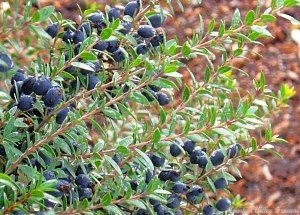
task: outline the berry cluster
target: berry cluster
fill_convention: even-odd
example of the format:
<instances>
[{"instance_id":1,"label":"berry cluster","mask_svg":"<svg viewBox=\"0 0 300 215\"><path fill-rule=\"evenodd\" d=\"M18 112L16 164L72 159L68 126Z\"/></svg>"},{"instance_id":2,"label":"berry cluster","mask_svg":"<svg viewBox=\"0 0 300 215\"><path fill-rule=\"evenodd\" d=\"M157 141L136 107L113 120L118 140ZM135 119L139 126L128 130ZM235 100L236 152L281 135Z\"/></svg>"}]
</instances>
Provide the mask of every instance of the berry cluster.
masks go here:
<instances>
[{"instance_id":1,"label":"berry cluster","mask_svg":"<svg viewBox=\"0 0 300 215\"><path fill-rule=\"evenodd\" d=\"M42 117L49 114L63 99L61 90L59 86L52 82L50 78L45 76L41 76L37 78L30 76L26 77L23 70L19 68L11 79L12 86L10 90L10 96L17 101L17 106L19 110L30 115L34 115L38 117ZM56 123L61 124L67 116L69 111L69 107L63 109L59 112L56 117ZM35 106L37 100L42 101L43 107L43 111L38 110Z\"/></svg>"}]
</instances>

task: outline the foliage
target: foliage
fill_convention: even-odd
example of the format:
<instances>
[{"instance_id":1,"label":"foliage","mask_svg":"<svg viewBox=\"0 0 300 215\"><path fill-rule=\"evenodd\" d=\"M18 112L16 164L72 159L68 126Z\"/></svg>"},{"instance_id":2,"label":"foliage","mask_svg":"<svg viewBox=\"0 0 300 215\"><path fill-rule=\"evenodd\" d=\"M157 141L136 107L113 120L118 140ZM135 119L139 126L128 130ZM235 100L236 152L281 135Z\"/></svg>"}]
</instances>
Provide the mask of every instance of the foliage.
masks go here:
<instances>
[{"instance_id":1,"label":"foliage","mask_svg":"<svg viewBox=\"0 0 300 215\"><path fill-rule=\"evenodd\" d=\"M294 18L280 12L285 7L292 7L300 3L296 1L272 0L270 7L263 11L259 5L243 17L238 9L233 12L231 24L220 20L211 20L208 26L204 26L204 18L199 15L199 31L182 44L175 38L168 40L161 24L172 17L173 3L167 0L168 8L161 7L158 1L143 5L141 1L134 1L127 4L124 11L107 6L103 13L94 9L83 11L80 25L65 19L51 6L35 9L29 0L24 6L14 1L8 4L9 8L2 7L0 36L1 40L1 77L10 89L1 91L0 130L0 211L4 214L190 214L221 212L229 213L240 206L242 200L234 198L227 186L233 184L241 175L237 165L258 150L266 150L274 153L272 143L284 141L271 132L270 117L284 107L295 92L292 88L284 84L277 93L268 89L263 71L253 80L243 71L231 66L232 58L245 58L248 44L260 44L259 39L272 36L266 26L271 22L275 22L278 16L297 22ZM184 63L193 58L203 59L204 67L200 81ZM253 82L252 89L243 89L235 74L242 74L243 78ZM189 71L190 83L182 82L182 72ZM257 131L261 134L258 139L252 131ZM26 63L22 63L22 58L31 59ZM178 0L177 5L185 9Z\"/></svg>"}]
</instances>

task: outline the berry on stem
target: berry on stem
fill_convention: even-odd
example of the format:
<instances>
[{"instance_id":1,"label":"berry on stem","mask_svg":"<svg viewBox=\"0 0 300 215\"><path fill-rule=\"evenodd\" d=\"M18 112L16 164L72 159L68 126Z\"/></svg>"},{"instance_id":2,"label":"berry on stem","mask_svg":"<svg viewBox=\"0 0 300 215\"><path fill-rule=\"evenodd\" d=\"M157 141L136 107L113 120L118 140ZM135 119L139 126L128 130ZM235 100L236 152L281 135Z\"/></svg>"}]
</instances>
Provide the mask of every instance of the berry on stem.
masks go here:
<instances>
[{"instance_id":1,"label":"berry on stem","mask_svg":"<svg viewBox=\"0 0 300 215\"><path fill-rule=\"evenodd\" d=\"M142 37L143 38L149 38L153 37L155 33L155 29L150 25L143 25L139 26L139 27L137 31L138 35Z\"/></svg>"},{"instance_id":2,"label":"berry on stem","mask_svg":"<svg viewBox=\"0 0 300 215\"><path fill-rule=\"evenodd\" d=\"M223 152L219 149L218 149L214 151L213 152L210 157L210 159L213 165L216 166L217 166L223 163L225 157L224 156Z\"/></svg>"},{"instance_id":3,"label":"berry on stem","mask_svg":"<svg viewBox=\"0 0 300 215\"><path fill-rule=\"evenodd\" d=\"M125 7L124 11L124 15L127 15L133 17L138 13L139 9L139 4L135 1L131 1L133 2L129 2Z\"/></svg>"},{"instance_id":4,"label":"berry on stem","mask_svg":"<svg viewBox=\"0 0 300 215\"><path fill-rule=\"evenodd\" d=\"M33 86L33 92L37 95L45 95L50 88L52 87L51 80L48 78L43 76L41 77L37 80L36 81Z\"/></svg>"},{"instance_id":5,"label":"berry on stem","mask_svg":"<svg viewBox=\"0 0 300 215\"><path fill-rule=\"evenodd\" d=\"M58 88L56 87L52 87L52 89L51 87L43 97L42 95L42 101L44 102L45 106L50 107L54 107L61 102L62 98L62 96Z\"/></svg>"},{"instance_id":6,"label":"berry on stem","mask_svg":"<svg viewBox=\"0 0 300 215\"><path fill-rule=\"evenodd\" d=\"M182 152L179 146L178 147L178 143L172 143L170 146L170 154L174 157L175 157L179 156Z\"/></svg>"},{"instance_id":7,"label":"berry on stem","mask_svg":"<svg viewBox=\"0 0 300 215\"><path fill-rule=\"evenodd\" d=\"M219 200L218 201L216 204L216 206L217 210L222 212L226 211L230 208L231 204L231 201L230 200L226 198L223 198Z\"/></svg>"},{"instance_id":8,"label":"berry on stem","mask_svg":"<svg viewBox=\"0 0 300 215\"><path fill-rule=\"evenodd\" d=\"M54 23L46 27L45 31L53 38L57 36L59 30L59 26L58 23Z\"/></svg>"},{"instance_id":9,"label":"berry on stem","mask_svg":"<svg viewBox=\"0 0 300 215\"><path fill-rule=\"evenodd\" d=\"M26 95L22 95L24 96L21 96L18 102L18 103L17 107L22 111L27 111L31 109L32 108L33 108L34 103L34 99L30 96Z\"/></svg>"}]
</instances>

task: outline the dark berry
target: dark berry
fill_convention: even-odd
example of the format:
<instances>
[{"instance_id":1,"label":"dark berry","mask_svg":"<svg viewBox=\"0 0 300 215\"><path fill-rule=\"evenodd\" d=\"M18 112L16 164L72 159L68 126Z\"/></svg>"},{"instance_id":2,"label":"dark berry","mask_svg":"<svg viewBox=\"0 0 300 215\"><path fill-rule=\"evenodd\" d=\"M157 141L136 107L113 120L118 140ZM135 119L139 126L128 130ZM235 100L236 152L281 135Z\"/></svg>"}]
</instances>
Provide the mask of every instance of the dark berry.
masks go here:
<instances>
[{"instance_id":1,"label":"dark berry","mask_svg":"<svg viewBox=\"0 0 300 215\"><path fill-rule=\"evenodd\" d=\"M149 102L155 101L154 100L156 97L157 99L155 92L151 90L146 90L148 91L143 91L142 93L146 98Z\"/></svg>"},{"instance_id":2,"label":"dark berry","mask_svg":"<svg viewBox=\"0 0 300 215\"><path fill-rule=\"evenodd\" d=\"M149 38L153 37L155 33L155 29L152 26L148 25L141 25L138 29L137 31L138 35L142 37L143 38Z\"/></svg>"},{"instance_id":3,"label":"dark berry","mask_svg":"<svg viewBox=\"0 0 300 215\"><path fill-rule=\"evenodd\" d=\"M79 200L81 201L86 198L86 199L91 200L91 199L93 195L92 189L90 188L84 188L81 187L78 189L79 193Z\"/></svg>"},{"instance_id":4,"label":"dark berry","mask_svg":"<svg viewBox=\"0 0 300 215\"><path fill-rule=\"evenodd\" d=\"M119 30L119 32L125 35L129 33L132 27L131 23L127 22L123 22L121 25L122 27L123 28Z\"/></svg>"},{"instance_id":5,"label":"dark berry","mask_svg":"<svg viewBox=\"0 0 300 215\"><path fill-rule=\"evenodd\" d=\"M151 37L150 44L154 47L156 47L163 43L164 39L164 36L161 34L157 35L155 35L152 39Z\"/></svg>"},{"instance_id":6,"label":"dark berry","mask_svg":"<svg viewBox=\"0 0 300 215\"><path fill-rule=\"evenodd\" d=\"M17 70L13 77L11 79L11 83L13 86L14 82L24 81L25 79L24 71L22 69L18 69L20 70Z\"/></svg>"},{"instance_id":7,"label":"dark berry","mask_svg":"<svg viewBox=\"0 0 300 215\"><path fill-rule=\"evenodd\" d=\"M93 49L97 50L98 51L105 51L108 47L109 43L108 45L108 42L104 41L100 41L96 43L93 47Z\"/></svg>"},{"instance_id":8,"label":"dark berry","mask_svg":"<svg viewBox=\"0 0 300 215\"><path fill-rule=\"evenodd\" d=\"M46 27L45 31L53 38L57 36L59 30L59 26L58 23L54 23Z\"/></svg>"},{"instance_id":9,"label":"dark berry","mask_svg":"<svg viewBox=\"0 0 300 215\"><path fill-rule=\"evenodd\" d=\"M43 176L44 176L46 180L51 180L56 178L54 172L52 171L46 170L43 172Z\"/></svg>"},{"instance_id":10,"label":"dark berry","mask_svg":"<svg viewBox=\"0 0 300 215\"><path fill-rule=\"evenodd\" d=\"M56 187L54 187L58 190L56 191L51 191L50 194L55 197L61 197L64 193L66 194L68 193L70 188L71 188L71 184L67 181L62 179L59 179L56 184Z\"/></svg>"},{"instance_id":11,"label":"dark berry","mask_svg":"<svg viewBox=\"0 0 300 215\"><path fill-rule=\"evenodd\" d=\"M14 211L10 214L15 215L25 215L25 213L21 211Z\"/></svg>"},{"instance_id":12,"label":"dark berry","mask_svg":"<svg viewBox=\"0 0 300 215\"><path fill-rule=\"evenodd\" d=\"M148 214L147 210L139 208L136 212L136 215L148 215L149 213Z\"/></svg>"},{"instance_id":13,"label":"dark berry","mask_svg":"<svg viewBox=\"0 0 300 215\"><path fill-rule=\"evenodd\" d=\"M217 166L223 163L224 159L224 155L222 151L219 149L214 151L213 151L210 157L210 159L213 165L216 166Z\"/></svg>"},{"instance_id":14,"label":"dark berry","mask_svg":"<svg viewBox=\"0 0 300 215\"><path fill-rule=\"evenodd\" d=\"M163 166L164 162L165 162L165 158L163 157L158 156L154 154L150 154L149 157L155 167L159 167Z\"/></svg>"},{"instance_id":15,"label":"dark berry","mask_svg":"<svg viewBox=\"0 0 300 215\"><path fill-rule=\"evenodd\" d=\"M146 44L144 43L139 44L136 48L136 51L138 55L142 54L142 55L147 53L148 52L148 48Z\"/></svg>"},{"instance_id":16,"label":"dark berry","mask_svg":"<svg viewBox=\"0 0 300 215\"><path fill-rule=\"evenodd\" d=\"M161 90L161 87L159 87L155 85L148 85L150 89L154 91L155 92L157 92Z\"/></svg>"},{"instance_id":17,"label":"dark berry","mask_svg":"<svg viewBox=\"0 0 300 215\"><path fill-rule=\"evenodd\" d=\"M71 29L67 29L67 30L64 34L62 40L67 43L71 43L73 36L73 31Z\"/></svg>"},{"instance_id":18,"label":"dark berry","mask_svg":"<svg viewBox=\"0 0 300 215\"><path fill-rule=\"evenodd\" d=\"M147 169L146 172L145 181L147 184L151 181L154 176L154 174L151 170Z\"/></svg>"},{"instance_id":19,"label":"dark berry","mask_svg":"<svg viewBox=\"0 0 300 215\"><path fill-rule=\"evenodd\" d=\"M24 95L20 97L18 103L17 107L22 111L27 111L31 109L31 107L32 109L34 104L34 100L31 96L25 95Z\"/></svg>"},{"instance_id":20,"label":"dark berry","mask_svg":"<svg viewBox=\"0 0 300 215\"><path fill-rule=\"evenodd\" d=\"M205 168L206 164L207 166L208 161L206 156L204 155L199 157L198 156L198 161L197 162L199 167L201 168Z\"/></svg>"},{"instance_id":21,"label":"dark berry","mask_svg":"<svg viewBox=\"0 0 300 215\"><path fill-rule=\"evenodd\" d=\"M79 54L81 45L83 43L79 43L75 45L74 50L74 54L75 56Z\"/></svg>"},{"instance_id":22,"label":"dark berry","mask_svg":"<svg viewBox=\"0 0 300 215\"><path fill-rule=\"evenodd\" d=\"M190 162L193 164L198 164L199 157L203 156L204 154L202 150L200 149L196 149L195 151L194 149L190 155Z\"/></svg>"},{"instance_id":23,"label":"dark berry","mask_svg":"<svg viewBox=\"0 0 300 215\"><path fill-rule=\"evenodd\" d=\"M183 149L189 154L191 154L195 148L195 142L190 140L188 140L184 142Z\"/></svg>"},{"instance_id":24,"label":"dark berry","mask_svg":"<svg viewBox=\"0 0 300 215\"><path fill-rule=\"evenodd\" d=\"M92 169L93 168L92 164L88 163L89 164L85 164L82 166L83 165L78 165L78 166L75 173L77 175L89 173Z\"/></svg>"},{"instance_id":25,"label":"dark berry","mask_svg":"<svg viewBox=\"0 0 300 215\"><path fill-rule=\"evenodd\" d=\"M111 22L115 19L120 18L120 10L116 8L111 8L108 12L109 21Z\"/></svg>"},{"instance_id":26,"label":"dark berry","mask_svg":"<svg viewBox=\"0 0 300 215\"><path fill-rule=\"evenodd\" d=\"M176 208L180 207L181 197L176 194L173 194L168 197L166 206L170 208Z\"/></svg>"},{"instance_id":27,"label":"dark berry","mask_svg":"<svg viewBox=\"0 0 300 215\"><path fill-rule=\"evenodd\" d=\"M160 201L152 198L149 198L149 203L154 206L155 205L160 204Z\"/></svg>"},{"instance_id":28,"label":"dark berry","mask_svg":"<svg viewBox=\"0 0 300 215\"><path fill-rule=\"evenodd\" d=\"M22 92L22 89L23 81L19 81L14 84L12 86L10 90L10 94L11 98L13 98L14 100L15 96L16 94L17 96L17 91L19 96L20 96Z\"/></svg>"},{"instance_id":29,"label":"dark berry","mask_svg":"<svg viewBox=\"0 0 300 215\"><path fill-rule=\"evenodd\" d=\"M228 183L225 178L218 178L218 179L214 181L214 185L216 189L223 189L227 187L228 185Z\"/></svg>"},{"instance_id":30,"label":"dark berry","mask_svg":"<svg viewBox=\"0 0 300 215\"><path fill-rule=\"evenodd\" d=\"M99 82L100 81L98 77L94 75L88 75L88 84L87 89L90 90L94 89L95 87Z\"/></svg>"},{"instance_id":31,"label":"dark berry","mask_svg":"<svg viewBox=\"0 0 300 215\"><path fill-rule=\"evenodd\" d=\"M154 28L157 28L161 26L163 22L163 18L159 15L153 15L149 17L148 18L151 24Z\"/></svg>"},{"instance_id":32,"label":"dark berry","mask_svg":"<svg viewBox=\"0 0 300 215\"><path fill-rule=\"evenodd\" d=\"M120 49L119 49L114 52L113 53L113 57L112 55L113 59L117 62L120 62L124 60L125 59L125 55L123 51Z\"/></svg>"},{"instance_id":33,"label":"dark berry","mask_svg":"<svg viewBox=\"0 0 300 215\"><path fill-rule=\"evenodd\" d=\"M120 46L120 42L117 40L109 40L108 42L107 40L108 46L106 49L108 52L112 53L118 50L119 46Z\"/></svg>"},{"instance_id":34,"label":"dark berry","mask_svg":"<svg viewBox=\"0 0 300 215\"><path fill-rule=\"evenodd\" d=\"M214 215L214 209L212 205L205 205L203 208L202 213L203 211L203 215Z\"/></svg>"},{"instance_id":35,"label":"dark berry","mask_svg":"<svg viewBox=\"0 0 300 215\"><path fill-rule=\"evenodd\" d=\"M197 204L198 203L202 200L203 196L203 188L199 186L195 185L197 186L195 186L188 190L188 192L186 194L187 201L193 204Z\"/></svg>"},{"instance_id":36,"label":"dark berry","mask_svg":"<svg viewBox=\"0 0 300 215\"><path fill-rule=\"evenodd\" d=\"M92 182L88 176L84 174L79 174L75 179L75 181L76 185L82 188L87 188L91 186Z\"/></svg>"},{"instance_id":37,"label":"dark berry","mask_svg":"<svg viewBox=\"0 0 300 215\"><path fill-rule=\"evenodd\" d=\"M51 80L49 78L45 77L41 77L37 80L36 81L33 86L33 92L38 95L45 95L50 88L52 87Z\"/></svg>"},{"instance_id":38,"label":"dark berry","mask_svg":"<svg viewBox=\"0 0 300 215\"><path fill-rule=\"evenodd\" d=\"M46 94L42 97L42 101L44 102L45 106L50 107L54 107L61 102L62 98L62 96L59 89L55 87L53 87L49 89Z\"/></svg>"},{"instance_id":39,"label":"dark berry","mask_svg":"<svg viewBox=\"0 0 300 215\"><path fill-rule=\"evenodd\" d=\"M136 180L132 180L130 181L130 185L132 189L132 190L136 191L138 186L138 182Z\"/></svg>"},{"instance_id":40,"label":"dark berry","mask_svg":"<svg viewBox=\"0 0 300 215\"><path fill-rule=\"evenodd\" d=\"M80 31L84 33L87 37L91 35L92 30L91 29L90 23L89 22L86 22L82 23L82 24L79 28Z\"/></svg>"},{"instance_id":41,"label":"dark berry","mask_svg":"<svg viewBox=\"0 0 300 215\"><path fill-rule=\"evenodd\" d=\"M120 164L121 162L121 156L118 154L114 154L112 158L117 164Z\"/></svg>"},{"instance_id":42,"label":"dark berry","mask_svg":"<svg viewBox=\"0 0 300 215\"><path fill-rule=\"evenodd\" d=\"M159 204L154 205L154 210L157 214L158 215L166 215L164 214L168 211L167 210L163 205L159 203Z\"/></svg>"},{"instance_id":43,"label":"dark berry","mask_svg":"<svg viewBox=\"0 0 300 215\"><path fill-rule=\"evenodd\" d=\"M14 64L12 60L9 55L5 54L7 53L0 52L0 72L4 73L8 71L13 68Z\"/></svg>"},{"instance_id":44,"label":"dark berry","mask_svg":"<svg viewBox=\"0 0 300 215\"><path fill-rule=\"evenodd\" d=\"M56 118L56 123L58 124L62 124L63 122L67 116L69 111L69 107L65 107L67 108L64 108L57 113Z\"/></svg>"},{"instance_id":45,"label":"dark berry","mask_svg":"<svg viewBox=\"0 0 300 215\"><path fill-rule=\"evenodd\" d=\"M181 193L179 194L186 192L188 189L186 185L187 184L185 184L181 182L177 182L172 186L172 190L176 193Z\"/></svg>"},{"instance_id":46,"label":"dark berry","mask_svg":"<svg viewBox=\"0 0 300 215\"><path fill-rule=\"evenodd\" d=\"M168 181L170 178L170 171L161 171L158 176L159 179L163 181Z\"/></svg>"},{"instance_id":47,"label":"dark berry","mask_svg":"<svg viewBox=\"0 0 300 215\"><path fill-rule=\"evenodd\" d=\"M90 16L89 17L88 19L92 22L94 28L95 27L101 27L102 23L104 19L104 16L102 12L98 12L100 13L94 13Z\"/></svg>"},{"instance_id":48,"label":"dark berry","mask_svg":"<svg viewBox=\"0 0 300 215\"><path fill-rule=\"evenodd\" d=\"M230 200L226 198L223 198L219 200L216 204L216 206L217 210L222 212L226 211L230 208L231 204Z\"/></svg>"},{"instance_id":49,"label":"dark berry","mask_svg":"<svg viewBox=\"0 0 300 215\"><path fill-rule=\"evenodd\" d=\"M157 92L159 93L156 93L158 103L162 106L168 105L170 103L170 99L169 98L166 94L162 92Z\"/></svg>"},{"instance_id":50,"label":"dark berry","mask_svg":"<svg viewBox=\"0 0 300 215\"><path fill-rule=\"evenodd\" d=\"M175 157L179 156L182 152L180 148L177 143L172 143L170 146L170 154L174 157Z\"/></svg>"},{"instance_id":51,"label":"dark berry","mask_svg":"<svg viewBox=\"0 0 300 215\"><path fill-rule=\"evenodd\" d=\"M175 182L179 180L180 178L180 172L174 171L176 170L171 170L169 173L169 180Z\"/></svg>"},{"instance_id":52,"label":"dark berry","mask_svg":"<svg viewBox=\"0 0 300 215\"><path fill-rule=\"evenodd\" d=\"M79 30L77 30L73 33L73 37L72 38L74 43L77 44L84 41L85 37L83 32Z\"/></svg>"},{"instance_id":53,"label":"dark berry","mask_svg":"<svg viewBox=\"0 0 300 215\"><path fill-rule=\"evenodd\" d=\"M29 77L23 81L22 90L23 93L27 95L31 94L33 91L33 86L36 81L37 80L33 77Z\"/></svg>"},{"instance_id":54,"label":"dark berry","mask_svg":"<svg viewBox=\"0 0 300 215\"><path fill-rule=\"evenodd\" d=\"M73 66L68 66L70 67L65 68L65 71L71 74L72 74L76 73L77 69L77 68Z\"/></svg>"},{"instance_id":55,"label":"dark berry","mask_svg":"<svg viewBox=\"0 0 300 215\"><path fill-rule=\"evenodd\" d=\"M56 203L53 202L48 199L46 199L45 198L44 203L47 208L54 208L56 204Z\"/></svg>"},{"instance_id":56,"label":"dark berry","mask_svg":"<svg viewBox=\"0 0 300 215\"><path fill-rule=\"evenodd\" d=\"M133 2L129 2L125 7L124 11L124 15L127 15L133 17L138 13L139 9L139 4L135 1L131 1Z\"/></svg>"},{"instance_id":57,"label":"dark berry","mask_svg":"<svg viewBox=\"0 0 300 215\"><path fill-rule=\"evenodd\" d=\"M227 150L227 154L229 158L232 158L238 155L241 148L241 145L239 144L235 144L230 146L229 147Z\"/></svg>"},{"instance_id":58,"label":"dark berry","mask_svg":"<svg viewBox=\"0 0 300 215\"><path fill-rule=\"evenodd\" d=\"M39 151L38 154L42 159L46 165L50 165L52 161L52 159L41 151Z\"/></svg>"}]
</instances>

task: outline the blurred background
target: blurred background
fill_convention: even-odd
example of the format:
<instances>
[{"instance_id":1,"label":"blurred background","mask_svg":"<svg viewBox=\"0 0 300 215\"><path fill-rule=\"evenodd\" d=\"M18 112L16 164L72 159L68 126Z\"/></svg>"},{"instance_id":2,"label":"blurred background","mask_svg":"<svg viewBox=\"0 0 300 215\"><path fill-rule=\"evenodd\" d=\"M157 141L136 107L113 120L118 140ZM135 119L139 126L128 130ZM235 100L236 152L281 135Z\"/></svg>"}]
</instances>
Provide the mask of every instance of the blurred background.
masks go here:
<instances>
[{"instance_id":1,"label":"blurred background","mask_svg":"<svg viewBox=\"0 0 300 215\"><path fill-rule=\"evenodd\" d=\"M276 150L283 156L281 157L265 153L258 154L249 158L247 164L241 164L242 178L230 188L236 194L240 194L242 199L246 199L247 208L236 213L237 214L300 214L300 26L291 24L289 21L280 18L274 23L270 24L269 30L275 37L262 40L264 46L253 46L249 47L252 51L247 54L248 59L236 59L232 61L232 65L247 72L251 77L255 77L260 71L265 71L268 86L274 91L278 91L279 85L284 82L294 86L297 93L291 100L290 105L279 115L274 116L273 126L274 132L289 142L285 144L279 143L275 145ZM164 25L166 32L170 37L177 36L179 41L183 41L199 28L199 14L201 14L206 24L212 19L220 20L224 20L229 23L236 8L239 8L243 18L248 10L255 9L258 1L252 0L203 0L201 5L197 5L192 3L184 2L185 11L181 12L179 8L176 8L174 17L167 20ZM96 7L103 10L106 5L114 5L128 2L117 0L113 1L97 0L37 0L37 6L53 5L67 18L78 21L79 10L77 4L82 8ZM189 69L194 73L197 78L201 79L204 67L202 61L197 59L187 62ZM300 20L300 7L292 9L289 9L283 12ZM242 88L246 89L252 87L250 82L241 80ZM266 9L266 5L270 5L271 0L261 0L262 10ZM186 74L185 81L188 81L189 77ZM143 4L148 4L144 0ZM181 73L185 74L184 69Z\"/></svg>"}]
</instances>

